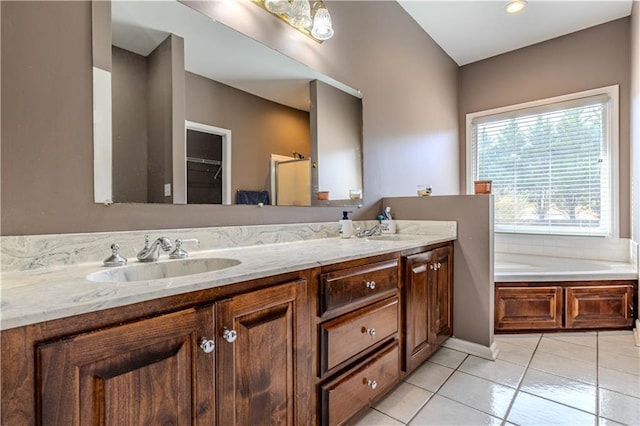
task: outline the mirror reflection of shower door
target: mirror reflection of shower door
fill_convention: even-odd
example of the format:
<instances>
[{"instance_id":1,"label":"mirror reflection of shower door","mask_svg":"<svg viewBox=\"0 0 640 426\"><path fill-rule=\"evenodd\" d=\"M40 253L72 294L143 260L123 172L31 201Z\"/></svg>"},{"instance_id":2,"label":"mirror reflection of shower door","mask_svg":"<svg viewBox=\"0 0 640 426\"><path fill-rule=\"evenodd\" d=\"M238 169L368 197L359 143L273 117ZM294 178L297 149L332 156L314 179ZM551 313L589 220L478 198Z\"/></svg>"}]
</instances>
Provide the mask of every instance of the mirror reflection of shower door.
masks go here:
<instances>
[{"instance_id":1,"label":"mirror reflection of shower door","mask_svg":"<svg viewBox=\"0 0 640 426\"><path fill-rule=\"evenodd\" d=\"M276 163L276 205L303 206L311 206L311 163L309 159L295 159L288 161L280 161Z\"/></svg>"}]
</instances>

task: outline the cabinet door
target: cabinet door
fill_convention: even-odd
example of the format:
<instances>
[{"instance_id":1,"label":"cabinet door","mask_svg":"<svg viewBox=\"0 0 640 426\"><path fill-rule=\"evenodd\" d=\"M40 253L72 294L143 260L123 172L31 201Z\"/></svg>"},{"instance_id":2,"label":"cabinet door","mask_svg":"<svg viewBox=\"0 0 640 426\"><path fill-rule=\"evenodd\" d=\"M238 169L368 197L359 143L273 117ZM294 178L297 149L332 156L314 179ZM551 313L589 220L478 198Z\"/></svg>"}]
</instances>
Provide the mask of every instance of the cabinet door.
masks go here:
<instances>
[{"instance_id":1,"label":"cabinet door","mask_svg":"<svg viewBox=\"0 0 640 426\"><path fill-rule=\"evenodd\" d=\"M429 251L404 258L404 264L403 303L404 303L403 316L403 370L409 372L416 368L434 352L432 327L430 323L431 319L429 308L433 294L429 266L434 251Z\"/></svg>"},{"instance_id":2,"label":"cabinet door","mask_svg":"<svg viewBox=\"0 0 640 426\"><path fill-rule=\"evenodd\" d=\"M431 341L432 345L438 347L453 334L453 259L451 245L434 250L431 257L431 261L429 267L430 279L433 281L431 286L432 292L431 303L429 307L431 316L430 321Z\"/></svg>"},{"instance_id":3,"label":"cabinet door","mask_svg":"<svg viewBox=\"0 0 640 426\"><path fill-rule=\"evenodd\" d=\"M314 388L307 377L313 372L306 354L310 352L310 317L306 294L307 283L304 279L251 292L217 303L218 335L221 339L217 348L218 384L218 425L297 424L312 424L314 411L308 403Z\"/></svg>"},{"instance_id":4,"label":"cabinet door","mask_svg":"<svg viewBox=\"0 0 640 426\"><path fill-rule=\"evenodd\" d=\"M201 339L213 339L214 318L212 305L201 309L191 309L77 336L61 341L41 345L37 348L39 412L41 425L139 425L162 424L196 424L211 425L215 420L214 373L214 353L206 353L199 346Z\"/></svg>"},{"instance_id":5,"label":"cabinet door","mask_svg":"<svg viewBox=\"0 0 640 426\"><path fill-rule=\"evenodd\" d=\"M566 288L566 328L592 328L625 327L632 326L634 319L633 315L634 293L634 285L609 285L607 286L583 286Z\"/></svg>"},{"instance_id":6,"label":"cabinet door","mask_svg":"<svg viewBox=\"0 0 640 426\"><path fill-rule=\"evenodd\" d=\"M495 317L494 322L495 330L524 330L547 329L562 329L562 315L563 307L562 288L557 286L543 287L495 287Z\"/></svg>"}]
</instances>

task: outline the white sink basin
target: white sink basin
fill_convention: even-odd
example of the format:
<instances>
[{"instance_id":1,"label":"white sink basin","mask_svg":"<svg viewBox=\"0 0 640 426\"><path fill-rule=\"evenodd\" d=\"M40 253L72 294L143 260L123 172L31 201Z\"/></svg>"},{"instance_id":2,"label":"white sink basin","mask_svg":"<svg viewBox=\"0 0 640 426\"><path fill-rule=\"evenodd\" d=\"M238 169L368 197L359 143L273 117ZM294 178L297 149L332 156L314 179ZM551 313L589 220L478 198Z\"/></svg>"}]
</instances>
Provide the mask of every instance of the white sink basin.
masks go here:
<instances>
[{"instance_id":1,"label":"white sink basin","mask_svg":"<svg viewBox=\"0 0 640 426\"><path fill-rule=\"evenodd\" d=\"M136 263L132 265L106 269L87 275L88 280L96 282L130 282L156 280L210 272L232 267L241 263L239 260L223 258L199 258L195 259L173 260L149 263Z\"/></svg>"}]
</instances>

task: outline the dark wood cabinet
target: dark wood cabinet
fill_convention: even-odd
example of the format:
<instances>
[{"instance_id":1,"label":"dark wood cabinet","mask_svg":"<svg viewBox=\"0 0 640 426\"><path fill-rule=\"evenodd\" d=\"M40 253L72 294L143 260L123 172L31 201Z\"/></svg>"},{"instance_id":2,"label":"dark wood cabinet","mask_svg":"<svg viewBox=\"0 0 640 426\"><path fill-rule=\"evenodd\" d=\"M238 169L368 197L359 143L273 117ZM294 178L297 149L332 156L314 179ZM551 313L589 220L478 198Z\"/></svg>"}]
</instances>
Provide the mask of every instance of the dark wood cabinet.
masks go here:
<instances>
[{"instance_id":1,"label":"dark wood cabinet","mask_svg":"<svg viewBox=\"0 0 640 426\"><path fill-rule=\"evenodd\" d=\"M400 312L399 283L399 255L394 255L391 259L377 258L327 266L323 268L318 278L317 350L318 356L318 373L317 377L320 425L338 425L350 421L399 382L399 334Z\"/></svg>"},{"instance_id":2,"label":"dark wood cabinet","mask_svg":"<svg viewBox=\"0 0 640 426\"><path fill-rule=\"evenodd\" d=\"M632 325L634 320L634 286L629 284L621 285L572 286L566 289L566 328L588 328L596 324L601 327L627 327Z\"/></svg>"},{"instance_id":3,"label":"dark wood cabinet","mask_svg":"<svg viewBox=\"0 0 640 426\"><path fill-rule=\"evenodd\" d=\"M541 287L496 287L495 292L495 301L494 305L495 313L494 325L496 330L543 329L559 329L563 327L562 315L563 309L563 295L562 288L557 286L545 286Z\"/></svg>"},{"instance_id":4,"label":"dark wood cabinet","mask_svg":"<svg viewBox=\"0 0 640 426\"><path fill-rule=\"evenodd\" d=\"M44 425L84 425L89 424L112 425L153 424L212 424L215 420L215 366L213 353L207 353L199 346L202 339L213 339L214 327L213 309L211 305L202 308L191 309L76 336L70 338L37 346L37 364L39 373L37 383L39 422Z\"/></svg>"},{"instance_id":5,"label":"dark wood cabinet","mask_svg":"<svg viewBox=\"0 0 640 426\"><path fill-rule=\"evenodd\" d=\"M220 342L217 347L218 405L218 425L247 425L270 424L293 425L311 424L313 417L310 412L309 369L304 351L310 348L309 317L306 307L307 281L299 280L293 282L242 294L216 304L218 334Z\"/></svg>"},{"instance_id":6,"label":"dark wood cabinet","mask_svg":"<svg viewBox=\"0 0 640 426\"><path fill-rule=\"evenodd\" d=\"M495 307L494 328L495 332L579 330L626 328L632 328L637 308L637 281L629 280L613 281L553 282L546 283L540 282L495 283Z\"/></svg>"},{"instance_id":7,"label":"dark wood cabinet","mask_svg":"<svg viewBox=\"0 0 640 426\"><path fill-rule=\"evenodd\" d=\"M453 248L451 244L432 250L404 257L403 298L404 307L403 314L403 372L411 372L433 354L446 339L452 335L453 329Z\"/></svg>"},{"instance_id":8,"label":"dark wood cabinet","mask_svg":"<svg viewBox=\"0 0 640 426\"><path fill-rule=\"evenodd\" d=\"M311 357L311 319L306 279L295 280L235 295L206 305L90 332L36 345L38 422L45 425L96 424L107 425L190 424L214 425L279 424L311 424L316 421L313 387L313 373L309 368Z\"/></svg>"}]
</instances>

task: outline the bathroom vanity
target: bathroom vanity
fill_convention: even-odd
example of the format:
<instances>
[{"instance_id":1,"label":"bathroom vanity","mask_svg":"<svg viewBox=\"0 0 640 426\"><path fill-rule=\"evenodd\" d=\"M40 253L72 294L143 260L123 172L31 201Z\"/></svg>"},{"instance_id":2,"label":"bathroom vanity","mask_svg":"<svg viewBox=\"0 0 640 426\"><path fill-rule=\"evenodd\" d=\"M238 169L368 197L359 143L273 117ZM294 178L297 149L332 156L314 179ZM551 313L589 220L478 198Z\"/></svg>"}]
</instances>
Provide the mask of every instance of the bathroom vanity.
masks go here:
<instances>
[{"instance_id":1,"label":"bathroom vanity","mask_svg":"<svg viewBox=\"0 0 640 426\"><path fill-rule=\"evenodd\" d=\"M291 243L241 247L216 252L216 256L239 258L240 264L220 271L155 281L96 283L87 281L68 275L69 303L82 305L83 298L112 298L98 309L82 308L85 312L52 318L5 328L2 332L2 424L203 424L340 424L348 422L395 387L401 378L425 360L452 334L452 272L454 227L449 235L417 235L391 239L349 239L329 238ZM13 310L10 290L2 295L9 312L3 312L3 321ZM144 299L133 303L115 302L119 290L129 290L125 300ZM154 286L163 287L164 297L132 296L154 291ZM271 266L250 265L252 258L260 265L259 252ZM68 267L68 272L79 268L83 275L90 267ZM65 283L51 282L55 288L65 287ZM17 318L8 318L7 325L16 324ZM285 259L278 266L273 256Z\"/></svg>"}]
</instances>

